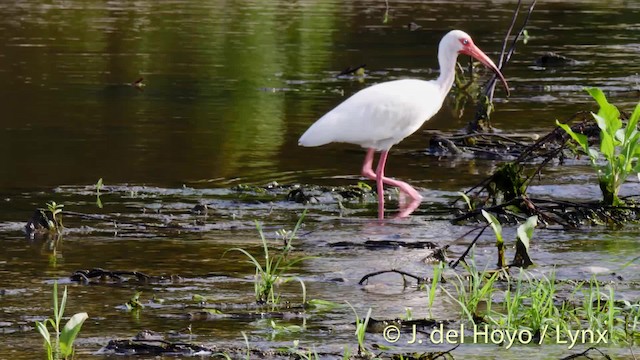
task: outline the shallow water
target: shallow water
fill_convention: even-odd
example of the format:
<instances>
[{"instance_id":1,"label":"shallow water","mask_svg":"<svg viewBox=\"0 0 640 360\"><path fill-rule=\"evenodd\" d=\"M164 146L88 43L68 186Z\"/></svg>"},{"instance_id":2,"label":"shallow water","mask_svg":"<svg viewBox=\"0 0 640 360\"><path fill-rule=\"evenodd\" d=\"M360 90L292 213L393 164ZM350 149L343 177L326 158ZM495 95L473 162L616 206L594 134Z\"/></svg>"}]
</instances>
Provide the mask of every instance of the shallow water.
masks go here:
<instances>
[{"instance_id":1,"label":"shallow water","mask_svg":"<svg viewBox=\"0 0 640 360\"><path fill-rule=\"evenodd\" d=\"M348 185L356 184L364 151L349 145L332 145L321 148L298 148L296 139L317 118L357 90L376 82L405 77L437 77L435 49L440 38L450 28L466 29L485 52L496 59L515 1L436 2L390 1L389 22L385 24L383 1L220 2L216 1L69 1L52 3L31 0L0 3L0 99L5 113L0 122L0 232L3 243L0 253L0 355L29 360L42 348L32 322L49 314L51 280L66 278L77 269L135 270L155 276L176 274L182 282L141 285L69 285L69 313L86 310L90 316L78 340L80 358L101 358L93 354L111 338L129 338L141 330L178 331L192 325L193 343L244 347L241 331L247 332L251 344L264 349L290 345L295 338L322 351L342 352L345 343L355 349L351 309L306 313L306 332L272 339L267 320L226 318L192 322L185 316L199 307L190 300L193 294L205 295L218 303L252 303L252 267L237 253L223 253L238 245L256 253L261 247L254 220L262 221L267 238L276 240L275 230L292 229L305 206L285 200L285 191L260 194L231 190L237 184L297 183ZM418 187L425 200L412 218L377 224L374 197L340 208L332 198L310 207L295 246L300 255L316 256L292 271L305 281L309 298L351 302L363 315L370 306L375 318L396 318L410 306L415 318L427 316L426 293L404 287L396 274L375 279L363 287L356 283L368 272L395 268L429 277L432 267L421 262L432 251L407 247L371 249L361 245L367 241L432 242L440 246L451 243L470 228L450 225L446 208L455 195L491 173L500 162L486 160L414 155L427 146L428 134L420 131L393 149L387 172ZM640 89L638 23L640 7L636 2L540 1L527 28L530 35L504 71L512 90L509 100L498 87L493 124L506 132L543 133L577 111L594 108L582 87L600 86L612 101L628 111L637 103ZM636 256L638 227L628 226L621 229L590 228L579 231L537 230L533 247L537 273L548 274L555 269L559 279L587 279L596 272L602 281L623 277L616 291L625 299L638 301L638 265L621 266ZM569 199L592 200L599 196L591 169L578 162L552 169L530 191L538 196L552 195ZM65 216L66 232L54 255L48 242L25 239L21 228L36 208L52 200L65 204L65 211L105 216L101 220ZM515 352L487 345L459 347L452 354L457 358L515 358L541 357L538 346L519 346ZM473 114L473 106L467 106L461 119L449 98L442 111L422 129L452 131L463 127ZM162 305L146 307L137 319L122 308L137 289L147 303L153 296L166 300ZM551 50L579 61L576 65L545 68L534 65L536 56ZM477 247L476 260L480 265L494 262L493 238L486 233ZM452 319L459 315L444 294L434 310L437 319ZM365 79L335 77L343 68L367 63ZM550 345L543 348L547 358L558 358L578 351ZM103 209L96 208L93 183L104 177ZM299 284L286 285L286 297L300 302ZM449 257L460 256L470 238L451 245ZM209 205L207 216L190 212L197 203ZM624 194L638 194L638 183L625 184ZM410 351L446 350L452 346L428 346ZM141 91L128 84L142 77L146 85ZM370 343L385 344L380 334L369 334ZM607 350L624 358L629 350L613 347ZM423 26L417 32L406 29L409 21ZM507 238L513 238L514 228L506 228ZM390 203L391 215L398 205Z\"/></svg>"}]
</instances>

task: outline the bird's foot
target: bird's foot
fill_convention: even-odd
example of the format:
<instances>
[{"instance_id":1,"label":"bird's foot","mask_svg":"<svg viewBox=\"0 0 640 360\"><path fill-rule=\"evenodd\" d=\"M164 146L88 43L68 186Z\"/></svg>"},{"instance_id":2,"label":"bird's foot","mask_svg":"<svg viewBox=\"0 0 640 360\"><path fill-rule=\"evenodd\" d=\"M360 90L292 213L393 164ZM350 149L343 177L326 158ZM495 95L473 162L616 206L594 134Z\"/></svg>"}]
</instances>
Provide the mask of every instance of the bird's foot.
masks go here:
<instances>
[{"instance_id":1,"label":"bird's foot","mask_svg":"<svg viewBox=\"0 0 640 360\"><path fill-rule=\"evenodd\" d=\"M420 200L413 200L405 204L401 204L400 206L399 213L394 217L398 218L402 218L407 217L413 213L419 206L421 202Z\"/></svg>"},{"instance_id":2,"label":"bird's foot","mask_svg":"<svg viewBox=\"0 0 640 360\"><path fill-rule=\"evenodd\" d=\"M416 202L420 203L421 202L423 198L415 189L411 188L409 189L412 191L408 191L402 190L399 193L399 203L400 207L404 207L407 203Z\"/></svg>"}]
</instances>

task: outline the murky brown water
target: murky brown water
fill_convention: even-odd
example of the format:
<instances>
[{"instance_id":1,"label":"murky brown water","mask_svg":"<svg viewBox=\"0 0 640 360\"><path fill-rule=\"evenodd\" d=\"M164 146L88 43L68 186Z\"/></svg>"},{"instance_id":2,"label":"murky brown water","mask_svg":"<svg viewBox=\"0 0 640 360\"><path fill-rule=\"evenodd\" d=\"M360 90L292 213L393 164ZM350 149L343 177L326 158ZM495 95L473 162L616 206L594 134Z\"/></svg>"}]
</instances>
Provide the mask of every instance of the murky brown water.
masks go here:
<instances>
[{"instance_id":1,"label":"murky brown water","mask_svg":"<svg viewBox=\"0 0 640 360\"><path fill-rule=\"evenodd\" d=\"M264 348L290 345L294 338L322 350L341 352L345 344L356 348L350 309L306 313L307 332L271 339L266 320L189 321L183 315L198 308L180 308L196 293L223 303L250 303L253 297L252 268L236 253L222 254L235 245L258 251L261 246L253 220L264 222L266 236L275 240L276 229L292 229L304 206L284 200L282 192L267 196L229 190L236 184L297 183L354 185L364 152L348 144L299 149L296 139L312 122L351 93L376 82L408 76L436 77L435 49L442 34L453 28L465 29L492 58L497 56L515 1L438 2L390 1L389 23L383 25L384 1L134 1L80 1L48 2L29 0L0 3L0 103L4 107L0 125L0 240L0 358L31 359L40 355L41 343L32 322L49 314L51 281L81 269L137 270L152 275L178 274L185 279L180 283L149 285L70 285L69 313L86 310L90 316L79 339L79 358L101 358L92 354L113 337L129 338L140 330L177 331L192 325L194 343L243 346L242 330L253 345ZM367 272L392 268L428 275L432 268L421 263L429 249L368 249L356 244L384 240L447 244L469 229L450 225L443 209L456 193L479 180L498 164L487 160L417 157L408 153L426 147L428 136L421 132L401 142L389 160L388 174L410 180L426 199L412 218L376 224L374 198L362 205L349 204L342 214L334 201L310 207L297 247L301 254L316 256L293 271L306 281L308 297L355 304L362 314L372 306L374 318L398 318L411 306L414 317L427 316L426 293L403 288L396 277L384 277L363 288L356 283ZM582 87L598 86L606 90L611 101L628 110L637 102L640 83L639 3L631 1L548 1L538 4L528 28L531 39L522 45L505 71L513 92L507 101L499 88L493 124L510 132L541 132L551 129L555 121L592 106ZM574 232L542 230L535 233L534 252L539 272L557 271L559 278L588 279L596 267L604 269L603 281L614 271L628 281L638 281L638 265L620 267L636 255L638 229L632 226L616 230L597 228ZM25 240L20 230L35 208L51 200L66 204L64 210L109 216L102 221L65 217L67 230L54 258L45 242ZM552 179L530 189L536 193L591 200L599 196L590 169L576 166L552 169ZM481 358L539 358L541 348L522 346L513 352L493 346L462 346L453 353L456 358ZM458 130L470 119L471 105L459 119L450 102L424 129ZM155 296L166 300L164 306L148 306L137 319L122 309L135 290L143 290L143 302ZM545 51L554 51L578 60L574 66L541 68L532 61ZM365 81L335 78L342 69L366 62L368 71ZM483 265L493 258L493 239L485 235L478 248L477 261ZM457 314L450 301L436 302L436 318L455 318ZM97 209L92 184L104 177L103 209ZM543 348L549 359L571 354L560 345ZM623 286L620 293L630 301L638 301L638 288ZM212 208L206 217L190 213L192 207L205 202ZM458 256L467 246L463 242L450 248L450 256ZM128 85L142 76L146 85L142 92ZM293 283L287 296L299 302L299 288ZM429 345L412 351L443 350L450 347ZM624 188L625 193L639 192L635 181ZM412 20L423 28L412 32L405 27ZM613 347L610 352L628 356L626 350ZM353 246L332 246L341 241L353 241ZM370 334L371 342L383 343L382 337Z\"/></svg>"}]
</instances>

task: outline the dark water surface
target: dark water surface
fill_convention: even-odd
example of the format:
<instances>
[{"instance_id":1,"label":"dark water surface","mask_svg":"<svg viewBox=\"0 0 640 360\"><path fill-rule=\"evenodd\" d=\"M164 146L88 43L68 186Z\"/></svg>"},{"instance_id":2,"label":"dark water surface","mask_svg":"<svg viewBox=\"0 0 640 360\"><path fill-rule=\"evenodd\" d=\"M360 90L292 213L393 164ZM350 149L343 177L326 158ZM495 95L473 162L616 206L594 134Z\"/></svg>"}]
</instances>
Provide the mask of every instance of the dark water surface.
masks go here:
<instances>
[{"instance_id":1,"label":"dark water surface","mask_svg":"<svg viewBox=\"0 0 640 360\"><path fill-rule=\"evenodd\" d=\"M364 152L353 145L334 144L321 148L299 148L296 140L311 123L355 91L380 81L408 77L435 78L438 72L435 49L442 35L454 27L467 31L487 54L496 59L516 1L390 1L389 21L384 24L385 1L86 1L1 1L0 5L0 195L0 309L0 358L31 359L40 354L40 341L32 322L48 314L50 282L83 267L141 271L154 275L180 274L184 283L139 287L147 301L155 294L176 308L147 309L136 319L121 308L136 290L130 286L70 286L69 312L86 311L91 315L81 334L79 358L101 358L92 354L113 337L128 338L140 330L177 331L192 325L195 343L243 346L241 331L247 332L252 343L265 348L291 344L295 338L324 350L342 352L345 343L356 348L349 308L323 314L307 314L309 331L268 341L271 336L265 320L188 321L181 306L198 293L223 302L251 302L253 269L236 253L220 258L226 249L239 245L258 252L260 244L253 220L263 220L267 237L275 239L277 229L291 229L304 208L275 193L270 201L229 190L237 184L296 183L347 185L356 183ZM486 160L410 156L427 146L428 136L421 130L393 149L387 173L414 183L426 198L415 216L381 226L374 223L375 199L341 214L336 203L310 208L299 244L300 252L318 258L304 262L297 273L306 283L309 297L337 301L349 300L363 313L372 306L375 318L395 318L412 308L415 317L426 316L426 293L402 288L394 276L364 289L356 283L367 272L391 268L430 274L421 261L430 251L400 248L373 251L362 247L332 247L338 241L393 240L448 244L469 229L450 225L442 210L458 191L476 183L499 163ZM541 1L532 15L527 45L521 44L504 72L512 89L509 100L498 87L493 124L507 132L542 133L579 110L595 108L582 87L603 87L612 102L629 111L638 101L640 89L640 1ZM585 279L600 271L604 281L614 271L628 281L638 281L638 266L619 267L637 255L637 227L616 230L598 228L577 232L541 230L533 247L541 274L555 270L560 278ZM62 245L54 255L46 242L27 242L20 230L34 209L52 200L65 204L65 210L110 216L118 213L119 227L109 218L97 221L69 218ZM552 177L530 191L586 201L600 196L590 169L579 165L550 170ZM511 352L492 345L462 347L454 352L456 358L478 358L479 347L486 358L540 358L540 348L523 346ZM457 130L465 125L474 112L469 104L460 118L450 98L440 112L423 129ZM547 68L534 65L534 59L550 50L577 60L575 65ZM367 63L365 79L335 77L346 67ZM480 264L493 259L492 238L485 236L477 254ZM97 209L92 185L101 177L105 182L104 209ZM458 316L450 300L435 303L441 319ZM192 214L189 209L203 202L213 207L207 217ZM547 346L548 359L571 354L561 346ZM639 289L629 286L620 289L628 300L637 301ZM624 186L626 195L639 192L637 181ZM455 258L467 247L464 242L449 249ZM177 224L188 231L166 230L166 224ZM143 90L129 84L144 77ZM411 21L423 27L415 31L406 29ZM160 230L132 224L154 223ZM613 348L611 352L627 356L624 349ZM300 293L295 283L289 293Z\"/></svg>"}]
</instances>

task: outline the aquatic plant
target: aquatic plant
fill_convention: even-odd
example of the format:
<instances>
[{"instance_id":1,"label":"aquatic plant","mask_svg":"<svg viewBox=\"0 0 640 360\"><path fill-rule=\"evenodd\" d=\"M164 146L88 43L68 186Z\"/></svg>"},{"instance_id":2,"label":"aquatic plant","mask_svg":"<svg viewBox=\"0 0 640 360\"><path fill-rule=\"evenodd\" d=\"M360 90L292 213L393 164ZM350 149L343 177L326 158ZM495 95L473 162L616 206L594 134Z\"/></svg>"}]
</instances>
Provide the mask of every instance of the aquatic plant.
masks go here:
<instances>
[{"instance_id":1,"label":"aquatic plant","mask_svg":"<svg viewBox=\"0 0 640 360\"><path fill-rule=\"evenodd\" d=\"M58 234L61 234L63 227L62 218L60 214L62 213L64 205L62 204L58 204L54 201L49 202L51 203L46 203L47 209L51 216L47 217L48 221L48 228L54 231Z\"/></svg>"},{"instance_id":2,"label":"aquatic plant","mask_svg":"<svg viewBox=\"0 0 640 360\"><path fill-rule=\"evenodd\" d=\"M284 240L284 245L277 255L270 254L268 243L265 237L260 223L256 221L255 223L262 242L264 255L264 265L260 261L246 250L241 248L233 248L225 251L225 255L228 251L237 251L242 253L248 258L249 262L255 266L255 275L254 282L255 298L258 303L268 303L275 304L279 303L280 296L276 292L275 288L278 284L287 282L292 280L296 280L301 284L303 300L304 304L306 301L306 288L304 282L300 279L296 277L285 276L285 273L298 263L313 257L304 257L293 260L289 259L289 255L292 250L291 242L300 226L306 212L304 211L293 231L283 236Z\"/></svg>"},{"instance_id":3,"label":"aquatic plant","mask_svg":"<svg viewBox=\"0 0 640 360\"><path fill-rule=\"evenodd\" d=\"M510 265L511 266L521 267L526 268L534 264L529 255L530 246L530 242L533 236L533 232L538 223L538 215L528 217L524 223L518 226L516 234L516 250L513 261Z\"/></svg>"},{"instance_id":4,"label":"aquatic plant","mask_svg":"<svg viewBox=\"0 0 640 360\"><path fill-rule=\"evenodd\" d=\"M640 338L640 304L633 304L627 301L616 301L613 287L609 286L606 292L601 290L601 285L595 277L577 284L567 283L574 290L562 299L558 294L557 286L564 282L556 280L554 271L548 276L535 277L522 270L514 283L512 277L506 275L507 286L505 290L487 290L487 305L480 314L476 306L476 313L472 312L475 296L471 296L474 292L454 283L457 292L456 297L443 290L452 298L460 304L466 317L473 321L479 318L493 329L514 333L525 332L539 343L555 339L568 340L568 344L572 347L579 341L594 343L625 343L631 346ZM503 298L503 302L491 304L491 294L498 298ZM471 274L468 278L472 289L475 279ZM477 294L481 294L484 287L475 286ZM493 284L492 279L488 279L485 284ZM458 276L458 281L462 284L462 277ZM487 276L483 271L480 276Z\"/></svg>"},{"instance_id":5,"label":"aquatic plant","mask_svg":"<svg viewBox=\"0 0 640 360\"><path fill-rule=\"evenodd\" d=\"M53 288L53 317L41 322L36 320L36 327L38 331L44 339L44 345L47 352L47 359L51 360L66 359L72 358L74 351L73 344L81 328L84 321L88 318L88 314L85 312L75 314L69 319L61 330L60 328L67 300L67 288L65 286L61 301L59 303L57 281L55 281ZM53 339L48 327L49 324L55 332L55 336Z\"/></svg>"},{"instance_id":6,"label":"aquatic plant","mask_svg":"<svg viewBox=\"0 0 640 360\"><path fill-rule=\"evenodd\" d=\"M293 340L293 346L286 350L296 359L311 360L319 360L320 358L316 350L311 348L305 349L299 347L299 340Z\"/></svg>"},{"instance_id":7,"label":"aquatic plant","mask_svg":"<svg viewBox=\"0 0 640 360\"><path fill-rule=\"evenodd\" d=\"M461 312L466 316L468 320L474 323L478 319L482 317L478 310L480 303L485 304L487 311L491 311L492 297L494 290L494 284L501 272L490 272L485 269L481 273L476 267L474 259L463 264L468 274L465 276L455 274L456 281L452 281L454 287L456 291L456 296L452 295L445 287L441 286L442 290L461 307Z\"/></svg>"},{"instance_id":8,"label":"aquatic plant","mask_svg":"<svg viewBox=\"0 0 640 360\"><path fill-rule=\"evenodd\" d=\"M593 168L597 171L599 186L603 195L603 202L607 205L617 206L622 203L618 196L620 188L630 174L640 172L640 134L637 130L637 125L640 118L640 102L636 107L629 120L627 126L623 129L619 110L613 105L609 103L601 89L597 88L588 88L588 92L600 106L597 114L591 113L600 130L600 145L599 150L591 149L586 135L573 131L571 127L556 120L556 124L572 137L589 157ZM598 162L601 155L607 161L603 164Z\"/></svg>"},{"instance_id":9,"label":"aquatic plant","mask_svg":"<svg viewBox=\"0 0 640 360\"><path fill-rule=\"evenodd\" d=\"M555 272L552 272L550 279L544 275L539 279L535 279L522 270L521 277L527 277L529 286L527 287L528 291L527 296L526 306L519 308L523 310L522 321L525 322L526 329L530 329L539 334L546 324L554 323L554 319L558 319L559 312L554 303L556 292ZM520 285L520 292L522 292L522 285ZM518 302L525 302L523 299Z\"/></svg>"},{"instance_id":10,"label":"aquatic plant","mask_svg":"<svg viewBox=\"0 0 640 360\"><path fill-rule=\"evenodd\" d=\"M97 207L102 209L103 207L102 200L101 202L100 195L101 195L100 191L103 187L103 178L100 178L95 185L96 191L96 205Z\"/></svg>"},{"instance_id":11,"label":"aquatic plant","mask_svg":"<svg viewBox=\"0 0 640 360\"><path fill-rule=\"evenodd\" d=\"M587 326L590 330L602 333L606 333L612 342L616 342L626 338L625 334L626 330L616 326L622 313L622 309L616 305L614 291L613 287L609 286L609 290L607 294L600 290L600 285L594 275L589 282L588 287L584 287L582 291L583 297L582 307L576 308L576 315L580 318L585 319Z\"/></svg>"},{"instance_id":12,"label":"aquatic plant","mask_svg":"<svg viewBox=\"0 0 640 360\"><path fill-rule=\"evenodd\" d=\"M504 300L499 310L493 310L484 317L487 321L500 329L508 331L517 331L524 329L531 331L539 336L543 328L550 324L559 325L561 317L560 311L554 303L556 291L555 273L551 273L551 279L543 275L539 280L524 271L520 271L517 282L512 282L512 277L507 277L508 284L507 288L503 293Z\"/></svg>"},{"instance_id":13,"label":"aquatic plant","mask_svg":"<svg viewBox=\"0 0 640 360\"><path fill-rule=\"evenodd\" d=\"M251 358L251 348L250 346L248 337L244 331L241 332L241 333L244 339L246 347L247 347L246 358L246 360L250 360Z\"/></svg>"},{"instance_id":14,"label":"aquatic plant","mask_svg":"<svg viewBox=\"0 0 640 360\"><path fill-rule=\"evenodd\" d=\"M428 298L428 306L429 316L432 317L432 309L436 294L437 285L441 282L443 270L444 272L444 266L445 266L444 262L440 262L434 266L433 275L429 289Z\"/></svg>"},{"instance_id":15,"label":"aquatic plant","mask_svg":"<svg viewBox=\"0 0 640 360\"><path fill-rule=\"evenodd\" d=\"M142 292L136 291L133 296L129 299L125 305L128 311L136 312L142 309L145 307L140 300L140 295L141 297Z\"/></svg>"},{"instance_id":16,"label":"aquatic plant","mask_svg":"<svg viewBox=\"0 0 640 360\"><path fill-rule=\"evenodd\" d=\"M306 326L303 324L302 326L293 324L287 324L287 325L274 321L272 318L269 322L269 325L272 330L271 339L273 340L279 335L295 333L299 333L305 330Z\"/></svg>"},{"instance_id":17,"label":"aquatic plant","mask_svg":"<svg viewBox=\"0 0 640 360\"><path fill-rule=\"evenodd\" d=\"M319 299L312 299L310 300L304 304L306 309L313 309L320 312L324 311L328 311L341 306L340 304L330 301Z\"/></svg>"},{"instance_id":18,"label":"aquatic plant","mask_svg":"<svg viewBox=\"0 0 640 360\"><path fill-rule=\"evenodd\" d=\"M368 355L369 353L366 347L365 340L366 332L369 320L371 315L372 310L370 307L364 319L361 319L358 314L354 307L347 301L347 303L351 308L354 313L355 317L355 323L356 327L355 334L357 339L358 345L358 356ZM347 353L347 349L345 349L345 354Z\"/></svg>"},{"instance_id":19,"label":"aquatic plant","mask_svg":"<svg viewBox=\"0 0 640 360\"><path fill-rule=\"evenodd\" d=\"M519 164L515 162L508 162L499 166L498 170L493 175L488 185L489 194L492 199L497 200L501 198L503 203L506 203L526 195L527 185L528 180L524 173L524 168Z\"/></svg>"},{"instance_id":20,"label":"aquatic plant","mask_svg":"<svg viewBox=\"0 0 640 360\"><path fill-rule=\"evenodd\" d=\"M485 218L493 230L496 237L496 245L498 252L498 257L497 268L501 269L506 267L506 264L504 254L504 242L502 234L502 227L499 221L496 217L484 210L482 210L482 214Z\"/></svg>"},{"instance_id":21,"label":"aquatic plant","mask_svg":"<svg viewBox=\"0 0 640 360\"><path fill-rule=\"evenodd\" d=\"M537 226L537 216L534 215L528 218L526 222L520 225L517 230L516 247L516 253L511 266L525 267L525 268L533 264L529 255L529 244L532 237L534 228ZM496 217L484 210L481 210L482 214L485 218L493 230L496 237L496 246L498 250L498 255L497 268L499 269L506 268L504 240L502 234L502 225Z\"/></svg>"}]
</instances>

